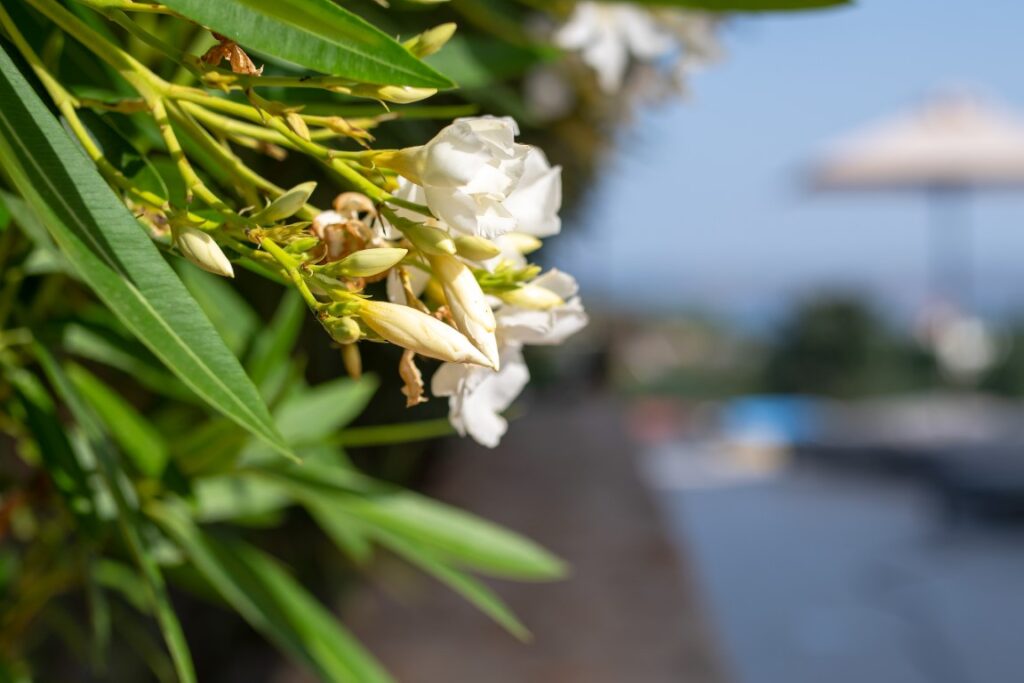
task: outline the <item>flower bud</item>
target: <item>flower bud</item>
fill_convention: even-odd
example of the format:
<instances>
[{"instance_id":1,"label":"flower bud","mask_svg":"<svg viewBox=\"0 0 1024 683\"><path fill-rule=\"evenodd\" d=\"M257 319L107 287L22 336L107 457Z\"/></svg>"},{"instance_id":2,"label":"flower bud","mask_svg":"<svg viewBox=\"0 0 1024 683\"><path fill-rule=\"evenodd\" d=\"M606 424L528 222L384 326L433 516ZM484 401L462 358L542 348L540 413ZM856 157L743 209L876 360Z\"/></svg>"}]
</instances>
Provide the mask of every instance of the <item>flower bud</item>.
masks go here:
<instances>
[{"instance_id":1,"label":"flower bud","mask_svg":"<svg viewBox=\"0 0 1024 683\"><path fill-rule=\"evenodd\" d=\"M454 34L458 25L454 23L445 23L430 29L402 43L414 56L422 58L438 52L450 39Z\"/></svg>"},{"instance_id":2,"label":"flower bud","mask_svg":"<svg viewBox=\"0 0 1024 683\"><path fill-rule=\"evenodd\" d=\"M497 369L499 364L499 355L495 333L496 323L493 313L480 286L471 270L457 258L449 255L429 256L431 268L435 277L442 287L448 307L457 328L488 358L491 366Z\"/></svg>"},{"instance_id":3,"label":"flower bud","mask_svg":"<svg viewBox=\"0 0 1024 683\"><path fill-rule=\"evenodd\" d=\"M310 181L296 186L287 191L258 213L252 216L252 221L260 225L269 225L290 217L302 209L316 187L316 182Z\"/></svg>"},{"instance_id":4,"label":"flower bud","mask_svg":"<svg viewBox=\"0 0 1024 683\"><path fill-rule=\"evenodd\" d=\"M335 341L341 344L350 344L358 340L361 336L361 330L357 321L350 317L344 317L326 316L321 319L321 323Z\"/></svg>"},{"instance_id":5,"label":"flower bud","mask_svg":"<svg viewBox=\"0 0 1024 683\"><path fill-rule=\"evenodd\" d=\"M339 261L327 270L331 274L338 274L348 277L372 277L388 270L401 261L409 251L399 248L370 248L356 252Z\"/></svg>"},{"instance_id":6,"label":"flower bud","mask_svg":"<svg viewBox=\"0 0 1024 683\"><path fill-rule=\"evenodd\" d=\"M456 253L456 245L448 233L441 229L431 226L403 221L398 227L404 236L419 250L428 255L452 255Z\"/></svg>"},{"instance_id":7,"label":"flower bud","mask_svg":"<svg viewBox=\"0 0 1024 683\"><path fill-rule=\"evenodd\" d=\"M475 261L483 261L496 257L502 252L492 241L482 237L467 235L457 235L453 240L455 244L458 254L463 257Z\"/></svg>"},{"instance_id":8,"label":"flower bud","mask_svg":"<svg viewBox=\"0 0 1024 683\"><path fill-rule=\"evenodd\" d=\"M394 171L417 186L422 182L420 178L424 160L422 146L416 146L407 148L379 152L373 157L373 161L376 166ZM412 192L417 188L407 188Z\"/></svg>"},{"instance_id":9,"label":"flower bud","mask_svg":"<svg viewBox=\"0 0 1024 683\"><path fill-rule=\"evenodd\" d=\"M290 111L285 114L285 118L288 125L298 136L307 141L311 140L310 133L305 121L299 113L294 111Z\"/></svg>"},{"instance_id":10,"label":"flower bud","mask_svg":"<svg viewBox=\"0 0 1024 683\"><path fill-rule=\"evenodd\" d=\"M217 275L234 278L232 265L211 235L206 232L188 226L174 229L174 237L175 243L181 253L191 262L204 270Z\"/></svg>"},{"instance_id":11,"label":"flower bud","mask_svg":"<svg viewBox=\"0 0 1024 683\"><path fill-rule=\"evenodd\" d=\"M361 379L362 373L362 361L359 349L358 344L353 343L349 344L344 344L340 347L344 366L348 375L355 380Z\"/></svg>"},{"instance_id":12,"label":"flower bud","mask_svg":"<svg viewBox=\"0 0 1024 683\"><path fill-rule=\"evenodd\" d=\"M305 252L316 247L320 243L320 239L316 237L306 237L304 238L300 238L288 244L284 248L285 251L292 254Z\"/></svg>"},{"instance_id":13,"label":"flower bud","mask_svg":"<svg viewBox=\"0 0 1024 683\"><path fill-rule=\"evenodd\" d=\"M407 306L371 300L362 300L360 304L359 314L363 322L385 340L424 356L456 363L470 363L493 368L493 363L476 348L468 339L455 329L431 316Z\"/></svg>"},{"instance_id":14,"label":"flower bud","mask_svg":"<svg viewBox=\"0 0 1024 683\"><path fill-rule=\"evenodd\" d=\"M511 232L501 236L502 243L510 249L515 251L523 255L527 255L539 249L542 245L542 241L535 236L520 232Z\"/></svg>"},{"instance_id":15,"label":"flower bud","mask_svg":"<svg viewBox=\"0 0 1024 683\"><path fill-rule=\"evenodd\" d=\"M565 304L564 300L554 292L544 287L527 284L515 289L500 293L499 297L506 303L523 308L538 310L550 309Z\"/></svg>"},{"instance_id":16,"label":"flower bud","mask_svg":"<svg viewBox=\"0 0 1024 683\"><path fill-rule=\"evenodd\" d=\"M431 97L438 91L434 88L428 88L407 86L359 84L349 89L349 93L358 97L364 97L402 104L413 103Z\"/></svg>"}]
</instances>

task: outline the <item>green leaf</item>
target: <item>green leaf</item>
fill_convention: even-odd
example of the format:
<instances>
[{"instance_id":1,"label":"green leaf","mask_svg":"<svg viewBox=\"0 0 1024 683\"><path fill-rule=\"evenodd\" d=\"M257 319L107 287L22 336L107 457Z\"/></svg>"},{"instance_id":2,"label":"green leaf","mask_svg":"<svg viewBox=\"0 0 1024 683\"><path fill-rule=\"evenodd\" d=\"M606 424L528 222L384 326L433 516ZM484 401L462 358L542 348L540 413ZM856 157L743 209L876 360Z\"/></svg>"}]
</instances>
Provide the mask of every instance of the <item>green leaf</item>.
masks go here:
<instances>
[{"instance_id":1,"label":"green leaf","mask_svg":"<svg viewBox=\"0 0 1024 683\"><path fill-rule=\"evenodd\" d=\"M139 153L112 123L109 116L102 116L88 110L82 110L79 114L80 119L91 135L92 139L102 152L104 157L139 189L151 192L162 198L169 198L169 191L159 173L146 156Z\"/></svg>"},{"instance_id":2,"label":"green leaf","mask_svg":"<svg viewBox=\"0 0 1024 683\"><path fill-rule=\"evenodd\" d=\"M101 178L97 170L68 137L4 51L0 52L0 164L84 281L143 343L191 389L215 408L287 456L293 457L273 425L265 404L235 358L134 218Z\"/></svg>"},{"instance_id":3,"label":"green leaf","mask_svg":"<svg viewBox=\"0 0 1024 683\"><path fill-rule=\"evenodd\" d=\"M128 375L141 386L155 393L188 403L197 403L201 404L201 400L176 377L166 372L144 347L131 340L121 337L110 330L99 330L77 324L69 324L64 329L62 346L70 354L112 367Z\"/></svg>"},{"instance_id":4,"label":"green leaf","mask_svg":"<svg viewBox=\"0 0 1024 683\"><path fill-rule=\"evenodd\" d=\"M32 349L48 379L64 402L86 438L74 439L73 446L82 451L80 459L97 463L99 472L112 496L117 509L117 521L128 549L147 587L148 599L172 658L181 683L197 683L190 652L181 627L167 593L165 582L157 564L143 540L142 522L135 504L136 494L127 481L94 414L77 393L67 375L48 352L36 342Z\"/></svg>"},{"instance_id":5,"label":"green leaf","mask_svg":"<svg viewBox=\"0 0 1024 683\"><path fill-rule=\"evenodd\" d=\"M403 491L396 491L392 493L339 497L336 505L347 513L402 539L430 549L433 554L474 570L494 576L524 580L555 580L567 574L564 563L529 539L470 514L419 495Z\"/></svg>"},{"instance_id":6,"label":"green leaf","mask_svg":"<svg viewBox=\"0 0 1024 683\"><path fill-rule=\"evenodd\" d=\"M672 7L683 7L715 12L759 12L792 11L819 9L853 4L853 0L630 0L636 4Z\"/></svg>"},{"instance_id":7,"label":"green leaf","mask_svg":"<svg viewBox=\"0 0 1024 683\"><path fill-rule=\"evenodd\" d=\"M68 508L86 531L95 532L97 525L97 508L89 481L89 473L82 468L69 442L64 428L57 415L56 408L49 394L36 376L21 368L14 368L5 373L5 378L15 390L25 410L25 425L35 439L46 473L62 496Z\"/></svg>"},{"instance_id":8,"label":"green leaf","mask_svg":"<svg viewBox=\"0 0 1024 683\"><path fill-rule=\"evenodd\" d=\"M471 577L447 565L413 543L403 540L396 536L378 533L377 538L383 544L444 584L470 602L521 641L530 641L531 635L529 631L502 600L490 589Z\"/></svg>"},{"instance_id":9,"label":"green leaf","mask_svg":"<svg viewBox=\"0 0 1024 683\"><path fill-rule=\"evenodd\" d=\"M373 549L367 534L355 524L352 518L337 514L332 501L328 495L307 495L303 500L305 507L317 524L342 552L358 565L365 566L373 556Z\"/></svg>"},{"instance_id":10,"label":"green leaf","mask_svg":"<svg viewBox=\"0 0 1024 683\"><path fill-rule=\"evenodd\" d=\"M299 500L307 501L311 498L331 494L335 509L357 518L368 528L378 529L430 550L431 554L492 576L526 580L555 580L567 574L563 562L527 538L475 516L417 494L402 490L375 480L351 469L307 460L302 465L278 464L239 471L239 476L255 476L279 481Z\"/></svg>"},{"instance_id":11,"label":"green leaf","mask_svg":"<svg viewBox=\"0 0 1024 683\"><path fill-rule=\"evenodd\" d=\"M289 61L322 73L367 83L442 88L453 87L452 82L415 57L399 43L361 18L329 0L167 0L164 4L185 16L249 48Z\"/></svg>"},{"instance_id":12,"label":"green leaf","mask_svg":"<svg viewBox=\"0 0 1024 683\"><path fill-rule=\"evenodd\" d=\"M4 231L7 228L11 221L12 216L1 193L0 194L0 232Z\"/></svg>"},{"instance_id":13,"label":"green leaf","mask_svg":"<svg viewBox=\"0 0 1024 683\"><path fill-rule=\"evenodd\" d=\"M316 443L335 434L357 416L365 407L376 390L378 383L372 376L365 376L357 381L345 378L329 381L290 395L274 413L275 421L280 432L288 443L297 449L302 445Z\"/></svg>"},{"instance_id":14,"label":"green leaf","mask_svg":"<svg viewBox=\"0 0 1024 683\"><path fill-rule=\"evenodd\" d=\"M222 476L205 477L195 482L194 487L197 508L196 517L201 522L220 522L229 521L241 523L253 518L275 517L280 510L292 504L292 499L279 487L258 479L233 476L229 474Z\"/></svg>"},{"instance_id":15,"label":"green leaf","mask_svg":"<svg viewBox=\"0 0 1024 683\"><path fill-rule=\"evenodd\" d=\"M520 76L538 63L558 58L559 53L554 50L546 50L539 47L525 47L505 42L492 36L467 35L453 37L443 50L427 58L427 62L457 82L461 88L477 88L489 86L496 82Z\"/></svg>"},{"instance_id":16,"label":"green leaf","mask_svg":"<svg viewBox=\"0 0 1024 683\"><path fill-rule=\"evenodd\" d=\"M150 504L146 511L182 548L202 575L242 617L295 659L307 665L325 681L364 683L383 683L392 680L349 633L345 631L329 612L296 582L273 558L246 544L237 541L218 539L203 533L180 504Z\"/></svg>"},{"instance_id":17,"label":"green leaf","mask_svg":"<svg viewBox=\"0 0 1024 683\"><path fill-rule=\"evenodd\" d=\"M204 271L181 259L176 269L180 278L207 316L227 345L236 356L241 356L256 329L260 326L260 321L254 310L227 280Z\"/></svg>"},{"instance_id":18,"label":"green leaf","mask_svg":"<svg viewBox=\"0 0 1024 683\"><path fill-rule=\"evenodd\" d=\"M262 388L275 368L288 364L290 353L297 339L308 311L299 294L290 288L282 298L270 323L256 337L246 361L246 367L253 381Z\"/></svg>"},{"instance_id":19,"label":"green leaf","mask_svg":"<svg viewBox=\"0 0 1024 683\"><path fill-rule=\"evenodd\" d=\"M91 405L105 425L111 436L129 458L140 473L153 478L159 478L163 472L169 457L167 445L158 431L126 400L81 366L72 365L67 368L68 375L79 392Z\"/></svg>"}]
</instances>

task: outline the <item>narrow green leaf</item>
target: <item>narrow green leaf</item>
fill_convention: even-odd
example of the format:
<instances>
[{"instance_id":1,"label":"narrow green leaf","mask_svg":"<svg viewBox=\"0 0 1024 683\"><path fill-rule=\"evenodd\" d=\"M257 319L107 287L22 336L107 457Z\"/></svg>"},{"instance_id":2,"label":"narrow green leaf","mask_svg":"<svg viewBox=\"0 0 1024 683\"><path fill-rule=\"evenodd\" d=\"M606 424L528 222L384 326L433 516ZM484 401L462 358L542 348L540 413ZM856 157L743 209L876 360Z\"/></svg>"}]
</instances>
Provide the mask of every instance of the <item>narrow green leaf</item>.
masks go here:
<instances>
[{"instance_id":1,"label":"narrow green leaf","mask_svg":"<svg viewBox=\"0 0 1024 683\"><path fill-rule=\"evenodd\" d=\"M5 231L11 221L12 216L2 195L0 192L0 232Z\"/></svg>"},{"instance_id":2,"label":"narrow green leaf","mask_svg":"<svg viewBox=\"0 0 1024 683\"><path fill-rule=\"evenodd\" d=\"M48 379L64 402L86 438L74 440L73 445L83 451L82 459L97 463L99 472L112 495L117 508L117 522L128 549L146 584L150 603L181 683L197 683L190 652L182 629L169 598L164 580L159 568L144 543L140 517L134 503L135 495L111 451L96 417L75 390L70 380L50 354L38 344L33 344L33 350Z\"/></svg>"},{"instance_id":3,"label":"narrow green leaf","mask_svg":"<svg viewBox=\"0 0 1024 683\"><path fill-rule=\"evenodd\" d=\"M345 631L329 612L307 592L271 557L244 543L212 538L196 526L180 504L150 504L146 511L182 548L202 575L239 614L288 654L308 666L325 681L364 683L383 683L392 680L349 633Z\"/></svg>"},{"instance_id":4,"label":"narrow green leaf","mask_svg":"<svg viewBox=\"0 0 1024 683\"><path fill-rule=\"evenodd\" d=\"M320 384L289 396L274 413L275 421L280 432L288 443L297 449L302 445L316 443L335 434L352 420L363 410L378 386L376 379L370 376L365 376L358 381L342 378Z\"/></svg>"},{"instance_id":5,"label":"narrow green leaf","mask_svg":"<svg viewBox=\"0 0 1024 683\"><path fill-rule=\"evenodd\" d=\"M301 465L279 464L238 471L239 476L255 476L281 482L297 499L305 501L311 496L332 495L335 508L358 519L370 528L379 529L429 549L432 554L471 569L497 577L527 580L554 580L566 575L565 563L527 538L470 514L420 495L396 488L345 467L307 461Z\"/></svg>"},{"instance_id":6,"label":"narrow green leaf","mask_svg":"<svg viewBox=\"0 0 1024 683\"><path fill-rule=\"evenodd\" d=\"M338 514L333 504L333 500L328 495L305 495L303 501L307 510L317 524L342 552L358 565L366 565L372 557L373 551L369 536L351 518Z\"/></svg>"},{"instance_id":7,"label":"narrow green leaf","mask_svg":"<svg viewBox=\"0 0 1024 683\"><path fill-rule=\"evenodd\" d=\"M322 73L368 83L440 88L453 87L452 82L415 57L399 43L361 18L329 0L166 0L166 5L185 16L249 48L280 58Z\"/></svg>"},{"instance_id":8,"label":"narrow green leaf","mask_svg":"<svg viewBox=\"0 0 1024 683\"><path fill-rule=\"evenodd\" d=\"M68 137L4 51L0 52L0 164L85 282L118 316L124 324L191 389L223 414L261 438L282 453L293 457L275 429L265 404L235 358L134 218L101 178L96 169Z\"/></svg>"},{"instance_id":9,"label":"narrow green leaf","mask_svg":"<svg viewBox=\"0 0 1024 683\"><path fill-rule=\"evenodd\" d=\"M35 439L41 459L47 474L64 500L68 508L75 515L84 531L95 532L97 525L97 508L88 479L90 475L80 465L73 451L50 395L34 375L21 368L13 368L5 373L5 378L15 390L25 411L26 426Z\"/></svg>"},{"instance_id":10,"label":"narrow green leaf","mask_svg":"<svg viewBox=\"0 0 1024 683\"><path fill-rule=\"evenodd\" d=\"M256 337L246 361L246 367L255 383L262 388L274 369L288 363L290 353L296 341L307 314L307 308L298 293L289 289L282 298L270 323Z\"/></svg>"},{"instance_id":11,"label":"narrow green leaf","mask_svg":"<svg viewBox=\"0 0 1024 683\"><path fill-rule=\"evenodd\" d=\"M531 635L529 631L502 600L490 589L471 577L447 565L413 543L390 534L379 533L375 535L380 542L460 595L475 606L514 636L523 641L530 641Z\"/></svg>"},{"instance_id":12,"label":"narrow green leaf","mask_svg":"<svg viewBox=\"0 0 1024 683\"><path fill-rule=\"evenodd\" d=\"M176 269L181 280L200 306L227 345L235 355L240 357L251 340L253 334L260 324L258 316L237 290L225 279L204 271L183 260L179 260Z\"/></svg>"},{"instance_id":13,"label":"narrow green leaf","mask_svg":"<svg viewBox=\"0 0 1024 683\"><path fill-rule=\"evenodd\" d=\"M64 329L62 345L67 352L76 356L109 366L126 374L143 387L157 394L188 403L202 403L200 399L179 380L165 370L146 348L131 340L119 336L108 330L98 330L78 324L69 324Z\"/></svg>"},{"instance_id":14,"label":"narrow green leaf","mask_svg":"<svg viewBox=\"0 0 1024 683\"><path fill-rule=\"evenodd\" d=\"M109 116L98 114L89 110L82 110L79 114L80 119L107 160L127 178L131 180L134 186L153 193L162 198L169 198L169 191L159 173L146 156L138 152L135 148L112 123Z\"/></svg>"},{"instance_id":15,"label":"narrow green leaf","mask_svg":"<svg viewBox=\"0 0 1024 683\"><path fill-rule=\"evenodd\" d=\"M71 273L70 267L51 239L48 232L31 210L20 197L15 196L0 190L0 198L5 204L10 213L13 220L25 235L30 239L37 251L47 254L60 264L60 270Z\"/></svg>"},{"instance_id":16,"label":"narrow green leaf","mask_svg":"<svg viewBox=\"0 0 1024 683\"><path fill-rule=\"evenodd\" d=\"M563 562L529 539L460 510L412 493L396 491L392 493L339 497L336 504L342 509L369 524L380 528L402 539L431 549L432 553L471 569L494 576L524 580L553 580L565 576L566 568Z\"/></svg>"},{"instance_id":17,"label":"narrow green leaf","mask_svg":"<svg viewBox=\"0 0 1024 683\"><path fill-rule=\"evenodd\" d=\"M160 478L169 458L168 447L159 432L127 401L80 365L72 365L67 368L67 373L80 394L94 409L112 437L140 473L153 478Z\"/></svg>"},{"instance_id":18,"label":"narrow green leaf","mask_svg":"<svg viewBox=\"0 0 1024 683\"><path fill-rule=\"evenodd\" d=\"M470 35L453 37L443 50L427 58L427 62L457 82L461 88L475 88L488 87L496 82L519 76L543 61L551 61L559 56L559 51L534 46L526 47L509 43L489 35Z\"/></svg>"}]
</instances>

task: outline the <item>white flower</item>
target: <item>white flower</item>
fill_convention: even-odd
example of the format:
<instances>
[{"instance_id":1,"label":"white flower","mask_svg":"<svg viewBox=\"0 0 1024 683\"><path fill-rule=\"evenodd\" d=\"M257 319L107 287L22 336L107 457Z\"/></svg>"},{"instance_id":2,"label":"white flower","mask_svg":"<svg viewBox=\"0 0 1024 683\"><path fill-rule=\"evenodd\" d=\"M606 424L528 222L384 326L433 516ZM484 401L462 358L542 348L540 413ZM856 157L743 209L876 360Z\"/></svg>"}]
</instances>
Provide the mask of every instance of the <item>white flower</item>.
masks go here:
<instances>
[{"instance_id":1,"label":"white flower","mask_svg":"<svg viewBox=\"0 0 1024 683\"><path fill-rule=\"evenodd\" d=\"M406 305L412 305L407 297L397 267L388 273L386 284L386 290L389 301ZM425 289L430 279L430 274L424 269L411 264L405 270L409 278L410 287L414 296L419 297Z\"/></svg>"},{"instance_id":2,"label":"white flower","mask_svg":"<svg viewBox=\"0 0 1024 683\"><path fill-rule=\"evenodd\" d=\"M514 231L541 238L559 234L561 227L561 221L558 214L562 203L561 166L552 167L543 152L538 148L532 146L525 159L523 174L513 190L509 195L504 205L515 221Z\"/></svg>"},{"instance_id":3,"label":"white flower","mask_svg":"<svg viewBox=\"0 0 1024 683\"><path fill-rule=\"evenodd\" d=\"M508 344L502 348L500 359L501 369L496 372L463 364L445 363L434 374L430 388L436 396L449 396L449 419L461 436L469 435L480 444L492 448L498 445L508 426L507 420L501 415L519 395L529 381L529 375L519 344Z\"/></svg>"},{"instance_id":4,"label":"white flower","mask_svg":"<svg viewBox=\"0 0 1024 683\"><path fill-rule=\"evenodd\" d=\"M479 284L470 268L455 257L447 255L429 256L429 261L434 275L443 289L448 307L456 326L488 359L493 367L499 368L499 354L495 335L496 323L494 315Z\"/></svg>"},{"instance_id":5,"label":"white flower","mask_svg":"<svg viewBox=\"0 0 1024 683\"><path fill-rule=\"evenodd\" d=\"M525 161L531 150L529 146L515 143L514 138L519 132L516 122L508 117L471 117L457 119L416 152L418 156L417 173L426 203L437 218L456 231L489 238L516 229L516 219L505 206L505 201L518 185L524 173Z\"/></svg>"},{"instance_id":6,"label":"white flower","mask_svg":"<svg viewBox=\"0 0 1024 683\"><path fill-rule=\"evenodd\" d=\"M217 275L234 278L232 265L217 243L209 233L188 226L174 229L175 243L181 253L191 262L204 270Z\"/></svg>"},{"instance_id":7,"label":"white flower","mask_svg":"<svg viewBox=\"0 0 1024 683\"><path fill-rule=\"evenodd\" d=\"M431 316L407 306L364 299L359 305L359 315L365 324L384 339L420 355L455 363L472 363L487 367L493 367L492 361L486 357L463 335L452 327Z\"/></svg>"},{"instance_id":8,"label":"white flower","mask_svg":"<svg viewBox=\"0 0 1024 683\"><path fill-rule=\"evenodd\" d=\"M589 321L578 295L578 285L575 279L566 273L553 269L534 279L529 285L548 290L566 302L562 305L538 309L527 308L516 305L504 305L495 313L499 332L502 338L507 338L531 345L557 345L586 326Z\"/></svg>"},{"instance_id":9,"label":"white flower","mask_svg":"<svg viewBox=\"0 0 1024 683\"><path fill-rule=\"evenodd\" d=\"M444 363L433 376L431 388L435 396L449 396L449 420L460 434L469 435L484 446L495 447L507 429L507 421L501 416L526 386L530 377L522 355L523 344L542 345L558 344L587 325L587 318L577 293L578 288L575 280L567 274L553 270L533 280L531 286L548 290L566 303L541 310L529 309L513 305L504 305L495 312L499 349L500 370L496 372L483 368L451 363Z\"/></svg>"},{"instance_id":10,"label":"white flower","mask_svg":"<svg viewBox=\"0 0 1024 683\"><path fill-rule=\"evenodd\" d=\"M555 43L565 49L580 51L583 61L596 71L599 84L605 92L612 93L620 89L628 66L630 55L640 60L651 61L668 54L675 49L675 43L670 33L663 28L651 13L627 4L620 4L584 1L577 4L567 23L561 27L555 36Z\"/></svg>"}]
</instances>

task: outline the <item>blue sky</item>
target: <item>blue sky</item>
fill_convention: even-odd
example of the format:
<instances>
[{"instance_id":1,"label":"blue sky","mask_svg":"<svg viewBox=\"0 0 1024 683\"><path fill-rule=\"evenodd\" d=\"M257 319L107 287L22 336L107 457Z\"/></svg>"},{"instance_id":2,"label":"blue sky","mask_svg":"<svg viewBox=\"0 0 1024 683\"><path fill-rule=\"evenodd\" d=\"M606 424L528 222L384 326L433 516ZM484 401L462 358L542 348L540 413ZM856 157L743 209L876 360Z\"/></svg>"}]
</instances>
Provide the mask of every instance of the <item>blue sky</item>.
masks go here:
<instances>
[{"instance_id":1,"label":"blue sky","mask_svg":"<svg viewBox=\"0 0 1024 683\"><path fill-rule=\"evenodd\" d=\"M691 99L645 111L619 136L618 147L576 225L554 247L555 261L577 275L591 300L642 301L655 308L698 308L720 312L745 322L764 320L787 308L797 298L837 287L867 291L883 308L903 316L927 299L928 207L924 197L913 193L884 196L809 195L801 191L800 170L832 138L911 106L937 90L964 86L1024 114L1024 3L1007 0L863 0L850 9L736 20L723 33L728 57L693 80ZM968 209L973 235L973 309L992 315L1024 310L1024 194L988 193L973 197Z\"/></svg>"}]
</instances>

